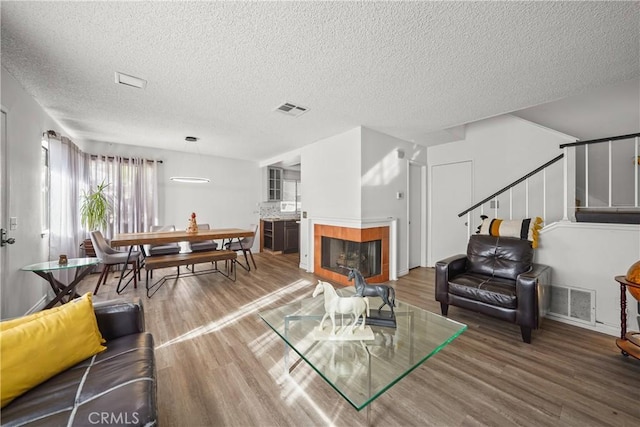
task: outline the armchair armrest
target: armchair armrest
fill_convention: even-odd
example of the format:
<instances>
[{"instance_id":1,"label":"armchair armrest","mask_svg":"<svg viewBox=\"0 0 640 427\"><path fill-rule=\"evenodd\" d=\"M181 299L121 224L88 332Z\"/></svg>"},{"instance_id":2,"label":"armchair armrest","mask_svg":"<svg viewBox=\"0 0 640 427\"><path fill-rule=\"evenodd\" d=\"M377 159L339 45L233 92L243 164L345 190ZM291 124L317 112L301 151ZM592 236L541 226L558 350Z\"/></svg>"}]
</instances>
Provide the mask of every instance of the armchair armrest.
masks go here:
<instances>
[{"instance_id":1,"label":"armchair armrest","mask_svg":"<svg viewBox=\"0 0 640 427\"><path fill-rule=\"evenodd\" d=\"M448 286L449 279L465 271L467 256L464 254L458 254L436 262L436 272L435 283L436 301L447 302Z\"/></svg>"},{"instance_id":2,"label":"armchair armrest","mask_svg":"<svg viewBox=\"0 0 640 427\"><path fill-rule=\"evenodd\" d=\"M537 264L533 264L530 271L518 275L516 282L516 297L518 301L517 319L516 323L533 328L537 328L541 319L548 308L548 287L550 283L551 268L545 265Z\"/></svg>"},{"instance_id":3,"label":"armchair armrest","mask_svg":"<svg viewBox=\"0 0 640 427\"><path fill-rule=\"evenodd\" d=\"M145 328L144 315L142 301L138 298L129 301L123 300L114 300L94 303L94 309L99 329L102 335L107 341L127 335L144 332Z\"/></svg>"}]
</instances>

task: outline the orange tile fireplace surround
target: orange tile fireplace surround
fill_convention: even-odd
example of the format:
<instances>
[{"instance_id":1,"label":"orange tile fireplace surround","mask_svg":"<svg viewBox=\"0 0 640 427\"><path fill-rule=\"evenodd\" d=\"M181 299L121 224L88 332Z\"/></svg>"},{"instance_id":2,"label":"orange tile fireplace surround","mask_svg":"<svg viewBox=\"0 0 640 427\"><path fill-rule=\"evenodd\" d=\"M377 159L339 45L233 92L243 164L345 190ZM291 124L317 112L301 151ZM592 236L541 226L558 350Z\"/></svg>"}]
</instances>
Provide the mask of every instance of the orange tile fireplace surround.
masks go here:
<instances>
[{"instance_id":1,"label":"orange tile fireplace surround","mask_svg":"<svg viewBox=\"0 0 640 427\"><path fill-rule=\"evenodd\" d=\"M319 276L334 283L340 284L346 286L354 284L347 280L347 276L323 268L321 264L322 253L321 242L323 237L329 237L337 239L347 240L358 243L381 240L381 274L366 278L367 283L383 283L389 281L389 226L366 228L353 228L320 224L314 224L314 273Z\"/></svg>"}]
</instances>

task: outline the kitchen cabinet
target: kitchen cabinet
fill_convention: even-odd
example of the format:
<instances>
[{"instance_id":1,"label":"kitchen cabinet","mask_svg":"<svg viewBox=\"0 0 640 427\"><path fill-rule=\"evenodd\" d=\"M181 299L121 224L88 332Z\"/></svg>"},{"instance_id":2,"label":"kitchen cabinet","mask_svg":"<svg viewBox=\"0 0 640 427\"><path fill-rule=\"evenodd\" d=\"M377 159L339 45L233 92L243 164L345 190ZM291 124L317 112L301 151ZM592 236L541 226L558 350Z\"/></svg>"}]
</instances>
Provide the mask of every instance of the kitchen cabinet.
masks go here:
<instances>
[{"instance_id":1,"label":"kitchen cabinet","mask_svg":"<svg viewBox=\"0 0 640 427\"><path fill-rule=\"evenodd\" d=\"M299 251L299 225L296 220L268 219L263 219L261 222L261 250L284 253L295 253Z\"/></svg>"},{"instance_id":2,"label":"kitchen cabinet","mask_svg":"<svg viewBox=\"0 0 640 427\"><path fill-rule=\"evenodd\" d=\"M297 253L299 250L299 224L295 221L285 221L284 230L284 244L283 253Z\"/></svg>"},{"instance_id":3,"label":"kitchen cabinet","mask_svg":"<svg viewBox=\"0 0 640 427\"><path fill-rule=\"evenodd\" d=\"M268 201L278 201L282 200L282 178L283 170L280 168L268 167Z\"/></svg>"}]
</instances>

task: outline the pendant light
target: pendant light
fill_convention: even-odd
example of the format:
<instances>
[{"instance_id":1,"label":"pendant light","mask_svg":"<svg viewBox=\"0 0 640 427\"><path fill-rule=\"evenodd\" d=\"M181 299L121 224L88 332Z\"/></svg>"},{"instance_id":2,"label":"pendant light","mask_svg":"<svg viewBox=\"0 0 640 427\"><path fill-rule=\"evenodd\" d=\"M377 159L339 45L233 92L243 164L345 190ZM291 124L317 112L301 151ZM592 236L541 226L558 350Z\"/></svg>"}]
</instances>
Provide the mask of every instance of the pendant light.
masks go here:
<instances>
[{"instance_id":1,"label":"pendant light","mask_svg":"<svg viewBox=\"0 0 640 427\"><path fill-rule=\"evenodd\" d=\"M185 183L209 183L210 179L205 177L183 176L173 176L169 178L171 181ZM185 139L187 146L191 143L195 143L198 139L197 137L187 136ZM200 157L199 151L196 145L196 154Z\"/></svg>"}]
</instances>

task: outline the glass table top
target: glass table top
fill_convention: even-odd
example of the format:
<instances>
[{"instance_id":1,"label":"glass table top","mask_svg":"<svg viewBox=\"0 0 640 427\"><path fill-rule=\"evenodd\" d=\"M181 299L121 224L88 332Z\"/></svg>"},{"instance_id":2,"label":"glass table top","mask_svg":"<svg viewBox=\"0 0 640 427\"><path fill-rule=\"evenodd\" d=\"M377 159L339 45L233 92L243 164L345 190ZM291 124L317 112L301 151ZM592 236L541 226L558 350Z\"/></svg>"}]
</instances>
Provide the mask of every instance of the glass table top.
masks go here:
<instances>
[{"instance_id":1,"label":"glass table top","mask_svg":"<svg viewBox=\"0 0 640 427\"><path fill-rule=\"evenodd\" d=\"M102 261L98 258L93 257L91 258L69 258L67 264L59 264L58 260L32 264L27 266L22 267L21 270L28 271L44 271L63 270L73 268L84 267L98 264Z\"/></svg>"},{"instance_id":2,"label":"glass table top","mask_svg":"<svg viewBox=\"0 0 640 427\"><path fill-rule=\"evenodd\" d=\"M374 340L363 341L315 340L314 329L319 325L324 312L324 299L322 294L314 298L308 298L259 313L260 317L304 360L326 381L356 409L361 410L409 373L443 348L461 334L468 326L439 315L396 300L396 328L373 326ZM371 316L375 315L382 302L378 297L370 298ZM354 287L336 288L340 296L351 296L354 292ZM351 322L351 316L345 315L342 319L346 325ZM331 327L331 320L325 320L325 330ZM340 315L336 315L336 324L340 324Z\"/></svg>"}]
</instances>

